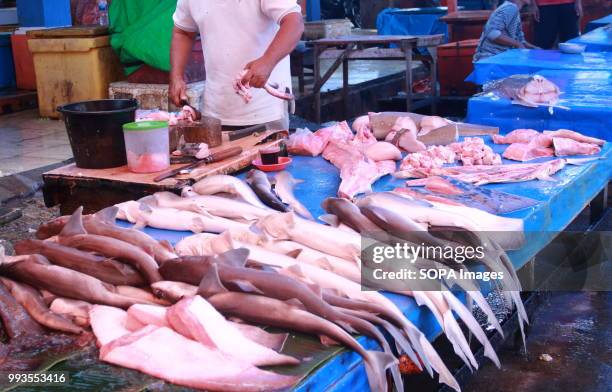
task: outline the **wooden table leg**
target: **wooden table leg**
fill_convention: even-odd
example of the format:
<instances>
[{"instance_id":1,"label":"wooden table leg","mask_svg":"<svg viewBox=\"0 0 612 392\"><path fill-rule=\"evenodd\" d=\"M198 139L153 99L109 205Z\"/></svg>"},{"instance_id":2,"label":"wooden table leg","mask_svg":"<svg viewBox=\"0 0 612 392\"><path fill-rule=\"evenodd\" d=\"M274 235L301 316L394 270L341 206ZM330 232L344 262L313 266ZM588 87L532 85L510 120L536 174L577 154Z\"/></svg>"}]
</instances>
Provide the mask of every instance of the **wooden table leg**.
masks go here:
<instances>
[{"instance_id":1,"label":"wooden table leg","mask_svg":"<svg viewBox=\"0 0 612 392\"><path fill-rule=\"evenodd\" d=\"M431 89L432 99L431 110L433 115L437 114L437 105L439 98L439 92L437 80L437 47L429 48L428 49L432 59L432 63L430 73Z\"/></svg>"},{"instance_id":2,"label":"wooden table leg","mask_svg":"<svg viewBox=\"0 0 612 392\"><path fill-rule=\"evenodd\" d=\"M348 58L344 57L342 67L343 76L342 97L343 103L344 119L348 119L349 107L348 108L349 85L349 67Z\"/></svg>"},{"instance_id":3,"label":"wooden table leg","mask_svg":"<svg viewBox=\"0 0 612 392\"><path fill-rule=\"evenodd\" d=\"M320 124L321 122L321 92L318 86L320 78L320 49L318 45L314 45L313 51L314 61L314 67L313 71L314 75L314 82L313 86L314 100L315 121Z\"/></svg>"},{"instance_id":4,"label":"wooden table leg","mask_svg":"<svg viewBox=\"0 0 612 392\"><path fill-rule=\"evenodd\" d=\"M406 67L405 75L406 85L406 111L410 112L412 104L412 95L413 97L412 88L413 81L412 72L412 43L404 41L401 41L401 47L404 52Z\"/></svg>"},{"instance_id":5,"label":"wooden table leg","mask_svg":"<svg viewBox=\"0 0 612 392\"><path fill-rule=\"evenodd\" d=\"M590 204L590 223L593 224L597 223L602 217L608 207L608 183L595 197Z\"/></svg>"}]
</instances>

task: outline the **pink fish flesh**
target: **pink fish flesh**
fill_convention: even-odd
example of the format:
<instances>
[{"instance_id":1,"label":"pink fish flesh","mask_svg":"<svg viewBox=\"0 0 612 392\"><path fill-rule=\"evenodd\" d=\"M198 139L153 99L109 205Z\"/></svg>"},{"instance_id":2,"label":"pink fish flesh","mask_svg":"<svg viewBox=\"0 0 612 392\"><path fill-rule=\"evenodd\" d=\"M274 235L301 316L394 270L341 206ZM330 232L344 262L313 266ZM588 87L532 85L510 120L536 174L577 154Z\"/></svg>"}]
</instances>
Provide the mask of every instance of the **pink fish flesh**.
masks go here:
<instances>
[{"instance_id":1,"label":"pink fish flesh","mask_svg":"<svg viewBox=\"0 0 612 392\"><path fill-rule=\"evenodd\" d=\"M529 143L535 136L540 135L538 131L531 129L517 129L512 131L505 135L501 135L495 134L490 136L495 144Z\"/></svg>"},{"instance_id":2,"label":"pink fish flesh","mask_svg":"<svg viewBox=\"0 0 612 392\"><path fill-rule=\"evenodd\" d=\"M272 391L290 387L297 381L297 377L280 375L267 371L261 370L240 359L239 353L233 357L207 347L198 342L188 339L169 328L150 325L113 341L103 346L100 351L100 359L105 362L137 370L172 383L192 388L214 391Z\"/></svg>"},{"instance_id":3,"label":"pink fish flesh","mask_svg":"<svg viewBox=\"0 0 612 392\"><path fill-rule=\"evenodd\" d=\"M598 154L602 149L596 144L580 142L573 139L562 137L553 137L552 140L554 147L555 155L558 156L581 155L591 155Z\"/></svg>"}]
</instances>

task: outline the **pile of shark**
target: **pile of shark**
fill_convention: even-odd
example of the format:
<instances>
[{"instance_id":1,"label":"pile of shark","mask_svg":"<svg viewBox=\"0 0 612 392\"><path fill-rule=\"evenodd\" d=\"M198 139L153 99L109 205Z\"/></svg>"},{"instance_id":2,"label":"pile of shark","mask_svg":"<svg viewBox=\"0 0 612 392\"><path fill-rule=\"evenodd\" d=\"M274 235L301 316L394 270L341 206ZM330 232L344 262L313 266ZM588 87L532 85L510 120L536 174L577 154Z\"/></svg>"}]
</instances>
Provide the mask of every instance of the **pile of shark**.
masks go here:
<instances>
[{"instance_id":1,"label":"pile of shark","mask_svg":"<svg viewBox=\"0 0 612 392\"><path fill-rule=\"evenodd\" d=\"M28 347L25 335L38 334L53 336L59 346L81 344L95 338L101 361L133 369L187 387L218 391L267 391L288 389L300 380L274 372L274 365L294 365L310 359L294 357L281 353L287 335L268 333L261 326L315 335L324 344L342 345L362 356L371 391L388 391L387 371L397 391L404 391L398 358L408 357L417 370L439 375L439 381L458 391L460 386L425 335L402 312L395 303L380 291L362 289L363 238L390 245L401 242L456 247L467 245L482 247L484 257L458 264L445 257L419 258L413 268L466 269L472 265L509 276L501 285L509 306L516 308L522 331L528 319L520 297L520 283L505 251L523 246L522 222L456 203L429 202L398 191L371 193L355 200L328 197L322 205L327 214L318 222L294 194L294 186L300 182L285 171L276 176L274 187L265 173L253 169L244 181L229 175L210 176L184 189L181 195L163 192L113 206L90 215L83 215L82 208L41 225L33 238L15 244L15 256L3 255L0 261L0 316L10 341L0 345L1 358ZM484 348L485 355L499 368L500 362L482 326L476 321L470 308L474 302L485 314L491 330L503 335L502 328L475 280L442 279L438 290L417 291L400 288L389 290L415 298L416 303L432 312L456 354L471 370L480 366L460 325L460 320ZM144 227L193 232L175 244L156 240L143 231ZM367 350L354 338L358 333L376 340L381 350ZM27 366L0 360L0 371ZM134 224L130 228L117 224L117 218ZM467 304L457 298L457 291L464 291Z\"/></svg>"}]
</instances>

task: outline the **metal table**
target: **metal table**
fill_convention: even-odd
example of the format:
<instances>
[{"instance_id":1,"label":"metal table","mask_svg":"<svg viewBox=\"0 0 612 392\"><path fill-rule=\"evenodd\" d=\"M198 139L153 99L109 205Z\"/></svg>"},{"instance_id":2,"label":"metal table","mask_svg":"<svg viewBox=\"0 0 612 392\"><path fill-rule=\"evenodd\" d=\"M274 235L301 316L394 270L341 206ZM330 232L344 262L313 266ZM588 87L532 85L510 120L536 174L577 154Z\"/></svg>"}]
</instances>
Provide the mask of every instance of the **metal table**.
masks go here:
<instances>
[{"instance_id":1,"label":"metal table","mask_svg":"<svg viewBox=\"0 0 612 392\"><path fill-rule=\"evenodd\" d=\"M321 88L341 64L343 72L342 98L344 102L344 111L348 112L349 73L348 62L352 60L405 60L406 64L406 99L407 111L410 111L414 98L422 98L421 94L413 94L412 89L412 67L414 59L423 59L430 56L431 64L432 110L434 110L439 94L437 87L437 56L435 48L444 42L444 34L418 36L400 35L389 36L367 35L346 36L335 38L326 38L310 42L314 51L314 85L313 89L314 99L315 121L321 123ZM321 59L336 59L325 73L321 76ZM428 48L429 56L423 56L413 53L419 47Z\"/></svg>"}]
</instances>

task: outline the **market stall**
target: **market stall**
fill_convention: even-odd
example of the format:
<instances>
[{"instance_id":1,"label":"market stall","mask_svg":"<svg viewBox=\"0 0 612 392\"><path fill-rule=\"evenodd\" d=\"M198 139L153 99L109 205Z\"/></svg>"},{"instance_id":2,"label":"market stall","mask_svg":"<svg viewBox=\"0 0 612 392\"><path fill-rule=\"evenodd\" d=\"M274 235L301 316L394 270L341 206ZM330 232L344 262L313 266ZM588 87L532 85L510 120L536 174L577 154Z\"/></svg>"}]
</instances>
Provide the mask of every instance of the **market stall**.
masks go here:
<instances>
[{"instance_id":1,"label":"market stall","mask_svg":"<svg viewBox=\"0 0 612 392\"><path fill-rule=\"evenodd\" d=\"M531 74L540 72L544 70L612 71L612 53L608 52L588 52L581 55L571 54L566 54L556 50L542 50L512 49L486 59L479 61L474 64L474 71L470 74L466 80L479 84L513 75L522 74Z\"/></svg>"},{"instance_id":2,"label":"market stall","mask_svg":"<svg viewBox=\"0 0 612 392\"><path fill-rule=\"evenodd\" d=\"M585 32L589 32L598 28L601 27L608 26L606 25L612 24L612 14L609 15L595 20L594 20L588 23L585 29Z\"/></svg>"},{"instance_id":3,"label":"market stall","mask_svg":"<svg viewBox=\"0 0 612 392\"><path fill-rule=\"evenodd\" d=\"M499 95L493 92L476 95L468 100L467 121L479 121L483 124L500 127L502 132L508 132L520 128L545 129L571 129L594 136L605 138L612 124L612 109L609 104L612 90L611 72L607 71L573 70L542 70L537 73L556 84L562 93L559 97L558 107L549 108L545 105L535 108L513 104L511 99Z\"/></svg>"},{"instance_id":4,"label":"market stall","mask_svg":"<svg viewBox=\"0 0 612 392\"><path fill-rule=\"evenodd\" d=\"M607 52L612 51L612 26L611 25L600 27L571 40L566 42L584 45L588 52Z\"/></svg>"}]
</instances>

